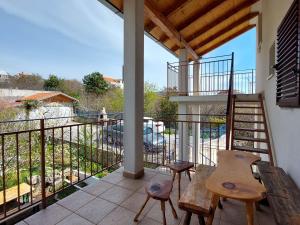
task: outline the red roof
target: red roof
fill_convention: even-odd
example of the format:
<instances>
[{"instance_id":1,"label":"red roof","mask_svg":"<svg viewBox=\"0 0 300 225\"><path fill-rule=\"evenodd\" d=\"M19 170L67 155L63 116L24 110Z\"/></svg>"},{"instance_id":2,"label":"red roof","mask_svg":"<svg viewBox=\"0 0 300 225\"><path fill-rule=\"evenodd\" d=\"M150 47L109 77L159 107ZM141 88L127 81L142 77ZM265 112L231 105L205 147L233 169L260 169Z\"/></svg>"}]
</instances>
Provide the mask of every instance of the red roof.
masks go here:
<instances>
[{"instance_id":1,"label":"red roof","mask_svg":"<svg viewBox=\"0 0 300 225\"><path fill-rule=\"evenodd\" d=\"M78 101L78 100L72 97L60 92L42 92L23 97L18 101L41 101L64 102L73 102Z\"/></svg>"}]
</instances>

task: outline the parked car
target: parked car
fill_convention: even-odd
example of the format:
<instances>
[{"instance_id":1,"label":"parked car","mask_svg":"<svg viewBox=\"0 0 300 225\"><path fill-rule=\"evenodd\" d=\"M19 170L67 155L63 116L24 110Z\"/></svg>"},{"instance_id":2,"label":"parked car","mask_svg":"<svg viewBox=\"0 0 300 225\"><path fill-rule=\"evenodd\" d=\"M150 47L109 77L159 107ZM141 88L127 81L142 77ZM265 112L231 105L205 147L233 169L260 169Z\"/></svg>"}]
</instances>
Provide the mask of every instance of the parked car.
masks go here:
<instances>
[{"instance_id":1,"label":"parked car","mask_svg":"<svg viewBox=\"0 0 300 225\"><path fill-rule=\"evenodd\" d=\"M153 121L155 120L151 117L146 117L142 118L144 119L144 125L147 125L152 128L153 127L154 132L161 133L165 130L164 123L161 121Z\"/></svg>"},{"instance_id":2,"label":"parked car","mask_svg":"<svg viewBox=\"0 0 300 225\"><path fill-rule=\"evenodd\" d=\"M154 128L152 130L152 123L151 126L145 123L144 124L144 129L143 134L144 132L143 138L144 146L144 150L148 152L162 152L166 145L166 141L162 135L161 133L156 132ZM115 125L110 125L104 128L103 131L103 137L105 141L107 140L109 144L114 144L119 146L123 146L123 144L124 124L113 124Z\"/></svg>"}]
</instances>

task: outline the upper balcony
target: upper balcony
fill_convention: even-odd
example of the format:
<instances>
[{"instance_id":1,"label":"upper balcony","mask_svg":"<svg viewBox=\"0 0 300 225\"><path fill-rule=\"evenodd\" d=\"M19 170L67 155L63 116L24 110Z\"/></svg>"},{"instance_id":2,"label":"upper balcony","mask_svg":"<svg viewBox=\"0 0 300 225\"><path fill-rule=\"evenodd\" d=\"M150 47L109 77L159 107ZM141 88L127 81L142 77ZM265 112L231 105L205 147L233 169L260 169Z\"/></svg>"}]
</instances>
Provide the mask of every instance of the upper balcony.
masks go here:
<instances>
[{"instance_id":1,"label":"upper balcony","mask_svg":"<svg viewBox=\"0 0 300 225\"><path fill-rule=\"evenodd\" d=\"M256 76L255 69L239 70L234 70L234 60L233 55L228 55L206 58L202 58L197 62L185 62L167 63L167 90L169 95L171 96L171 100L182 102L187 101L189 102L216 101L226 102L230 84L230 76L233 71L233 94L252 94L256 93ZM186 88L182 87L186 85Z\"/></svg>"}]
</instances>

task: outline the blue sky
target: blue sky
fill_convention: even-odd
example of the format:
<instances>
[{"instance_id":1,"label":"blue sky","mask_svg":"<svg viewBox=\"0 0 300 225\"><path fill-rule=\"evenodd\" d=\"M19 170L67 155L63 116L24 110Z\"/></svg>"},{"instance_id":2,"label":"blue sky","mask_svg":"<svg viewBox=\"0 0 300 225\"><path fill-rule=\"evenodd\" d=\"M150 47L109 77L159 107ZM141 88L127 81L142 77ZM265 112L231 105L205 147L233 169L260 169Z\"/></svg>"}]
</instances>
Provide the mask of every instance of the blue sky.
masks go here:
<instances>
[{"instance_id":1,"label":"blue sky","mask_svg":"<svg viewBox=\"0 0 300 225\"><path fill-rule=\"evenodd\" d=\"M0 69L13 74L21 71L39 73L45 78L50 74L56 74L61 77L80 80L88 73L98 71L106 75L118 78L122 77L123 53L123 20L96 0L17 0L0 0ZM166 62L178 61L175 57L145 35L145 80L163 88L166 84ZM235 69L242 69L255 68L255 28L208 54L210 56L228 54L235 51Z\"/></svg>"}]
</instances>

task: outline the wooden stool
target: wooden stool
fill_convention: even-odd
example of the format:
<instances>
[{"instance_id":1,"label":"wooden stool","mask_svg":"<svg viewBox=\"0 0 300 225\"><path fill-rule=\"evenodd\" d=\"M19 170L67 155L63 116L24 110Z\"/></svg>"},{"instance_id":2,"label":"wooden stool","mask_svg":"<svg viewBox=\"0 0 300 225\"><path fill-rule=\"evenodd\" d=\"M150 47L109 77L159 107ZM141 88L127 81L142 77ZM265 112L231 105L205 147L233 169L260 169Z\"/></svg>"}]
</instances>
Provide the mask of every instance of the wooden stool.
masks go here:
<instances>
[{"instance_id":1,"label":"wooden stool","mask_svg":"<svg viewBox=\"0 0 300 225\"><path fill-rule=\"evenodd\" d=\"M135 217L134 220L136 223L138 220L138 218L150 198L161 201L161 208L163 215L163 224L166 225L165 206L165 202L168 200L172 209L173 216L177 219L178 217L171 200L170 198L170 194L172 190L173 182L170 180L164 180L162 181L151 181L145 188L147 195L146 201L144 203L142 207Z\"/></svg>"},{"instance_id":2,"label":"wooden stool","mask_svg":"<svg viewBox=\"0 0 300 225\"><path fill-rule=\"evenodd\" d=\"M190 182L191 180L191 176L189 170L195 165L191 162L185 161L174 161L174 162L167 165L173 172L173 183L177 172L178 174L178 199L180 199L180 195L181 177L181 172L182 172L186 171L188 175Z\"/></svg>"}]
</instances>

